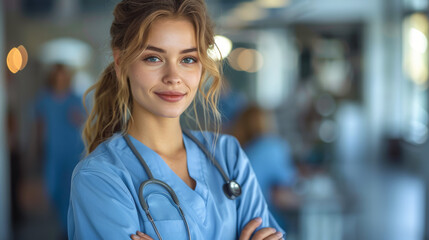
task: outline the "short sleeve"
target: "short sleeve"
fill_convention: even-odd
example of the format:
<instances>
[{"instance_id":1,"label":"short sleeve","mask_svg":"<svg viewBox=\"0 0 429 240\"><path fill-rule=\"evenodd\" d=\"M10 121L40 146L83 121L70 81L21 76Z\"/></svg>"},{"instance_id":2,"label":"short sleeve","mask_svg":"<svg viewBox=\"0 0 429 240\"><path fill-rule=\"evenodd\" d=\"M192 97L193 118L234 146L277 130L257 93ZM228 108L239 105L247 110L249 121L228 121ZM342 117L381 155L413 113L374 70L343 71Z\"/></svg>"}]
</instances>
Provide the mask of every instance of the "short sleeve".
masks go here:
<instances>
[{"instance_id":1,"label":"short sleeve","mask_svg":"<svg viewBox=\"0 0 429 240\"><path fill-rule=\"evenodd\" d=\"M262 217L262 224L257 230L267 227L275 228L278 231L285 232L278 224L269 211L268 207L253 170L246 155L235 138L231 138L232 143L230 145L235 146L232 148L228 148L228 156L236 158L235 162L235 166L233 166L233 176L237 182L241 185L242 191L242 195L237 198L237 215L238 219L237 232L239 234L248 222L257 217Z\"/></svg>"},{"instance_id":2,"label":"short sleeve","mask_svg":"<svg viewBox=\"0 0 429 240\"><path fill-rule=\"evenodd\" d=\"M131 197L131 195L119 178L112 177L103 172L81 171L76 173L72 181L69 211L68 216L68 233L69 239L106 239L104 240L130 239L130 235L136 232L140 228L135 204Z\"/></svg>"}]
</instances>

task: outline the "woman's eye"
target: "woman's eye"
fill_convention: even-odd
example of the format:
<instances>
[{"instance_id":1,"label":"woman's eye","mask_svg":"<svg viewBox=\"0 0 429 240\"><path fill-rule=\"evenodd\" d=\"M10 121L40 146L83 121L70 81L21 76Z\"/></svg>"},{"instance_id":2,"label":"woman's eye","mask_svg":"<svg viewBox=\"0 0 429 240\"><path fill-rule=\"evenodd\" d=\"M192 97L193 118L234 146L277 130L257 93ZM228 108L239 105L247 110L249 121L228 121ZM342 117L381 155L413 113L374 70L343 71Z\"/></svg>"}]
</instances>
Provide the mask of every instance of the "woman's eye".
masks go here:
<instances>
[{"instance_id":1,"label":"woman's eye","mask_svg":"<svg viewBox=\"0 0 429 240\"><path fill-rule=\"evenodd\" d=\"M153 56L152 56L150 57L148 57L143 60L149 62L154 63L162 61L157 57Z\"/></svg>"},{"instance_id":2,"label":"woman's eye","mask_svg":"<svg viewBox=\"0 0 429 240\"><path fill-rule=\"evenodd\" d=\"M187 57L183 59L182 62L187 64L191 64L196 62L198 61L194 58L190 57Z\"/></svg>"}]
</instances>

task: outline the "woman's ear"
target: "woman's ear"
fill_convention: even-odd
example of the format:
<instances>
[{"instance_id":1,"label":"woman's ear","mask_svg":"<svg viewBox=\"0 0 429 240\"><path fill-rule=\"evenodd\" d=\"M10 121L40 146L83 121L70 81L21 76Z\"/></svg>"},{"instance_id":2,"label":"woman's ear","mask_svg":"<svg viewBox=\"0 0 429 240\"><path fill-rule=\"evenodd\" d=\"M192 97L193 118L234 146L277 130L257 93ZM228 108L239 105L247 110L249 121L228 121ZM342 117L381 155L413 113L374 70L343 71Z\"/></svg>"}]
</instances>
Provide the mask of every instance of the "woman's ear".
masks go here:
<instances>
[{"instance_id":1,"label":"woman's ear","mask_svg":"<svg viewBox=\"0 0 429 240\"><path fill-rule=\"evenodd\" d=\"M119 63L120 59L120 50L118 49L113 49L114 65L114 67L116 74L117 79L119 79L120 71L120 67Z\"/></svg>"}]
</instances>

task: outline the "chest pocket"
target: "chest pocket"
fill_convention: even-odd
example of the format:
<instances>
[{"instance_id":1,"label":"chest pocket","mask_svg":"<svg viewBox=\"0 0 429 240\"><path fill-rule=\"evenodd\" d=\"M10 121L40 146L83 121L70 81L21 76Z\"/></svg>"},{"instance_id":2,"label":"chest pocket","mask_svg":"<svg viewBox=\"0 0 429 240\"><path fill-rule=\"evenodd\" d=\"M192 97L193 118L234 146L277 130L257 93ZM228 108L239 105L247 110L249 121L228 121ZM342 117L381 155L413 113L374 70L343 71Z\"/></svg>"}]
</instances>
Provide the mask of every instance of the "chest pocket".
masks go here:
<instances>
[{"instance_id":1,"label":"chest pocket","mask_svg":"<svg viewBox=\"0 0 429 240\"><path fill-rule=\"evenodd\" d=\"M171 240L175 239L179 240L184 239L184 240L188 239L186 227L177 207L169 195L163 192L155 192L147 195L145 199L149 207L149 210L151 214L157 229L163 239L164 240ZM154 239L158 239L154 228L148 218L144 218L144 223L145 233Z\"/></svg>"}]
</instances>

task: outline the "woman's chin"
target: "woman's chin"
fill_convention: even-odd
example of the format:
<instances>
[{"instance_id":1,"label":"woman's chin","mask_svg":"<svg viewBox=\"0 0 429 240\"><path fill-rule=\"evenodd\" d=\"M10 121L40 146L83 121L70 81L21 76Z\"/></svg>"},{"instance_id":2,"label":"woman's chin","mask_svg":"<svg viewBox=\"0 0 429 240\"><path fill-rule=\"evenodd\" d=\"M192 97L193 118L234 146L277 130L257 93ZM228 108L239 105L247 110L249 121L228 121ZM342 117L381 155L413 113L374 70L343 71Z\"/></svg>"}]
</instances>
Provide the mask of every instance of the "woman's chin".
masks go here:
<instances>
[{"instance_id":1,"label":"woman's chin","mask_svg":"<svg viewBox=\"0 0 429 240\"><path fill-rule=\"evenodd\" d=\"M168 112L160 113L159 116L165 118L175 119L180 117L183 112L171 111Z\"/></svg>"}]
</instances>

